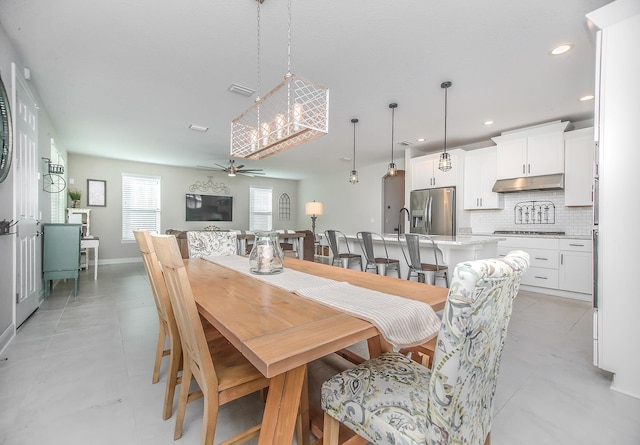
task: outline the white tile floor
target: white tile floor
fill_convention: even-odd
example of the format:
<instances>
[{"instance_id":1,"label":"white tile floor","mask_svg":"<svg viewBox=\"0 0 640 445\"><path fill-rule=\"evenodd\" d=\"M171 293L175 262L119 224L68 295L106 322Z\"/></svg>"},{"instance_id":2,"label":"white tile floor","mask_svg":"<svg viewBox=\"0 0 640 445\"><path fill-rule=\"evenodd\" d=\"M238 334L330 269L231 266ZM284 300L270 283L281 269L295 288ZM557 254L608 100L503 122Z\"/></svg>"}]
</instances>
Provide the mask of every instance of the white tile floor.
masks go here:
<instances>
[{"instance_id":1,"label":"white tile floor","mask_svg":"<svg viewBox=\"0 0 640 445\"><path fill-rule=\"evenodd\" d=\"M129 445L200 444L201 403L195 402L188 406L183 439L173 442L174 419L163 421L161 415L166 363L159 384L150 384L157 331L157 315L142 264L100 266L99 281L93 281L91 273L82 273L79 296L74 299L71 281L59 285L37 312L20 328L17 336L0 358L0 445L31 445L41 443L53 445L90 445L115 444ZM492 445L545 444L582 445L597 444L640 445L640 401L608 389L610 376L591 365L591 311L588 303L522 292L517 299L503 358L496 398L496 412L492 435ZM262 405L258 397L224 406L220 414L216 442L259 421ZM317 400L318 384L345 364L334 356L310 366L311 398Z\"/></svg>"}]
</instances>

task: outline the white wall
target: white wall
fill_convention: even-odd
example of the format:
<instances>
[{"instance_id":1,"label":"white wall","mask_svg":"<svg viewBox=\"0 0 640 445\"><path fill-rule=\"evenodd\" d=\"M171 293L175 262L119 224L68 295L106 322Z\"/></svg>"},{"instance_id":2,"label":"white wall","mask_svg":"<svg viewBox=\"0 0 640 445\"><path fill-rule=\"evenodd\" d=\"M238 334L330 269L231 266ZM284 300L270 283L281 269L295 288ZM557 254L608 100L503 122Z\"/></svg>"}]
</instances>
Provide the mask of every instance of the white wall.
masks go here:
<instances>
[{"instance_id":1,"label":"white wall","mask_svg":"<svg viewBox=\"0 0 640 445\"><path fill-rule=\"evenodd\" d=\"M298 209L298 181L242 176L228 177L225 173L147 163L142 163L68 153L68 178L74 180L74 187L82 192L81 207L91 208L91 235L100 237L100 261L111 262L127 259L138 260L140 256L136 243L121 243L121 181L123 173L156 176L161 176L161 230L173 229L182 230L198 230L210 225L215 225L223 229L249 230L249 189L251 185L273 187L273 229L306 229L306 225L299 223L297 217L300 211L304 212L304 204ZM213 182L225 184L230 190L229 196L233 196L233 222L185 222L185 193L198 193L214 195L225 195L225 193L212 191L202 192L189 191L189 186L198 181L208 182L208 176L212 176ZM87 207L87 179L107 180L107 207ZM291 200L291 220L278 220L278 199L282 193L287 193Z\"/></svg>"},{"instance_id":2,"label":"white wall","mask_svg":"<svg viewBox=\"0 0 640 445\"><path fill-rule=\"evenodd\" d=\"M304 214L304 203L315 200L324 203L324 214L316 219L316 233L322 233L328 229L334 229L353 234L359 231L364 231L382 232L382 179L386 173L388 164L382 163L364 168L357 168L359 175L359 181L356 185L349 182L349 174L351 170L351 165L345 163L342 168L329 175L324 175L306 179L300 183L299 196L300 200L298 220L304 228L311 229L311 218ZM399 159L396 163L399 169L404 169L403 161Z\"/></svg>"}]
</instances>

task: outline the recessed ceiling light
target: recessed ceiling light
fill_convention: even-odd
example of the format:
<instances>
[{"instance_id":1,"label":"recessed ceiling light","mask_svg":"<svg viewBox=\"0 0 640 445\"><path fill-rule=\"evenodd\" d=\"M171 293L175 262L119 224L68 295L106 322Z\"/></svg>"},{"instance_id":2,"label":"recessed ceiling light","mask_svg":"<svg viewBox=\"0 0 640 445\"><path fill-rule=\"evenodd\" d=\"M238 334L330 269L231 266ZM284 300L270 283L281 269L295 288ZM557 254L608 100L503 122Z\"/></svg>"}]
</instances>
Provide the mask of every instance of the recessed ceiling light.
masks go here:
<instances>
[{"instance_id":1,"label":"recessed ceiling light","mask_svg":"<svg viewBox=\"0 0 640 445\"><path fill-rule=\"evenodd\" d=\"M344 157L340 157L339 160L344 161L349 161L349 163L352 159L353 158L346 156L342 156Z\"/></svg>"},{"instance_id":2,"label":"recessed ceiling light","mask_svg":"<svg viewBox=\"0 0 640 445\"><path fill-rule=\"evenodd\" d=\"M553 48L550 52L551 55L560 55L565 53L569 51L573 48L573 44L567 43L563 44L561 44Z\"/></svg>"},{"instance_id":3,"label":"recessed ceiling light","mask_svg":"<svg viewBox=\"0 0 640 445\"><path fill-rule=\"evenodd\" d=\"M423 138L419 138L418 140L417 138L417 142L423 142L427 139Z\"/></svg>"},{"instance_id":4,"label":"recessed ceiling light","mask_svg":"<svg viewBox=\"0 0 640 445\"><path fill-rule=\"evenodd\" d=\"M485 125L490 125L494 124L494 121L492 120L488 120L483 123Z\"/></svg>"},{"instance_id":5,"label":"recessed ceiling light","mask_svg":"<svg viewBox=\"0 0 640 445\"><path fill-rule=\"evenodd\" d=\"M594 99L594 95L586 95L584 96L583 96L578 100L583 101L589 101Z\"/></svg>"},{"instance_id":6,"label":"recessed ceiling light","mask_svg":"<svg viewBox=\"0 0 640 445\"><path fill-rule=\"evenodd\" d=\"M208 127L194 124L190 124L189 127L191 129L195 131L204 132L205 132L209 129Z\"/></svg>"}]
</instances>

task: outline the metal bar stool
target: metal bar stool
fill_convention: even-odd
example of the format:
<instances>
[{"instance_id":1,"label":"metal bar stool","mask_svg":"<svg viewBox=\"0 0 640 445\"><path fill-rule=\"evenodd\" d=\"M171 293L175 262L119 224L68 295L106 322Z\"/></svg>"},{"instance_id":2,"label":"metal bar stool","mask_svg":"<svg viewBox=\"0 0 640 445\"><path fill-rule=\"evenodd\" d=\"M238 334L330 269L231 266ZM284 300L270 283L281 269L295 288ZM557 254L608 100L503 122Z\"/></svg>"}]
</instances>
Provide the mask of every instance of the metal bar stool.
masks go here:
<instances>
[{"instance_id":1,"label":"metal bar stool","mask_svg":"<svg viewBox=\"0 0 640 445\"><path fill-rule=\"evenodd\" d=\"M389 258L386 243L383 237L379 234L366 231L357 232L357 237L360 242L366 261L365 272L370 268L374 268L379 275L386 275L389 270L395 271L400 279L399 260ZM374 237L376 241L381 241L384 247L385 257L377 257L376 258L373 245Z\"/></svg>"},{"instance_id":2,"label":"metal bar stool","mask_svg":"<svg viewBox=\"0 0 640 445\"><path fill-rule=\"evenodd\" d=\"M350 252L349 244L348 244L346 236L342 232L335 230L326 230L324 233L330 247L332 255L332 260L331 264L340 266L344 268L350 268L352 262L357 262L360 266L361 271L362 269L362 259L361 255ZM347 252L340 253L340 241L343 240L345 244Z\"/></svg>"},{"instance_id":3,"label":"metal bar stool","mask_svg":"<svg viewBox=\"0 0 640 445\"><path fill-rule=\"evenodd\" d=\"M399 233L398 240L409 269L407 280L411 279L412 275L416 276L419 282L426 282L429 284L435 285L436 278L439 276L445 280L446 287L449 287L448 280L448 266L440 264L438 262L437 248L435 243L431 237L425 235L421 235L413 233L404 234L408 258ZM435 264L425 263L421 263L420 248L420 238L431 242L434 253L434 260Z\"/></svg>"}]
</instances>

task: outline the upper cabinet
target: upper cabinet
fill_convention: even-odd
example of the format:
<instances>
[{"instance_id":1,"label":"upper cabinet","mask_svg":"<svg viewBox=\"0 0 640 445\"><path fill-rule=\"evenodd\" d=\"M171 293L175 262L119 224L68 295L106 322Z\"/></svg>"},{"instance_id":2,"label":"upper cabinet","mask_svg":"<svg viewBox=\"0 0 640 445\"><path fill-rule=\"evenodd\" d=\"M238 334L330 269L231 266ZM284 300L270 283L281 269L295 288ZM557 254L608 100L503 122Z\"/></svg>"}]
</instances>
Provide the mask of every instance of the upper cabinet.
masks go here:
<instances>
[{"instance_id":1,"label":"upper cabinet","mask_svg":"<svg viewBox=\"0 0 640 445\"><path fill-rule=\"evenodd\" d=\"M460 160L458 154L449 151L452 163L452 169L446 172L441 171L438 167L439 163L440 153L422 156L411 159L411 190L456 186Z\"/></svg>"},{"instance_id":2,"label":"upper cabinet","mask_svg":"<svg viewBox=\"0 0 640 445\"><path fill-rule=\"evenodd\" d=\"M497 144L497 179L505 179L529 176L538 176L564 172L564 131L569 123L557 121L551 123L514 131L505 132L500 136L491 139Z\"/></svg>"},{"instance_id":3,"label":"upper cabinet","mask_svg":"<svg viewBox=\"0 0 640 445\"><path fill-rule=\"evenodd\" d=\"M594 128L586 128L584 129L576 130L565 133L565 206L593 206L593 167L595 160Z\"/></svg>"},{"instance_id":4,"label":"upper cabinet","mask_svg":"<svg viewBox=\"0 0 640 445\"><path fill-rule=\"evenodd\" d=\"M465 210L488 209L500 209L504 208L503 194L491 192L497 177L497 148L493 146L486 148L474 150L467 152L465 156L464 175L464 192L463 197Z\"/></svg>"}]
</instances>

